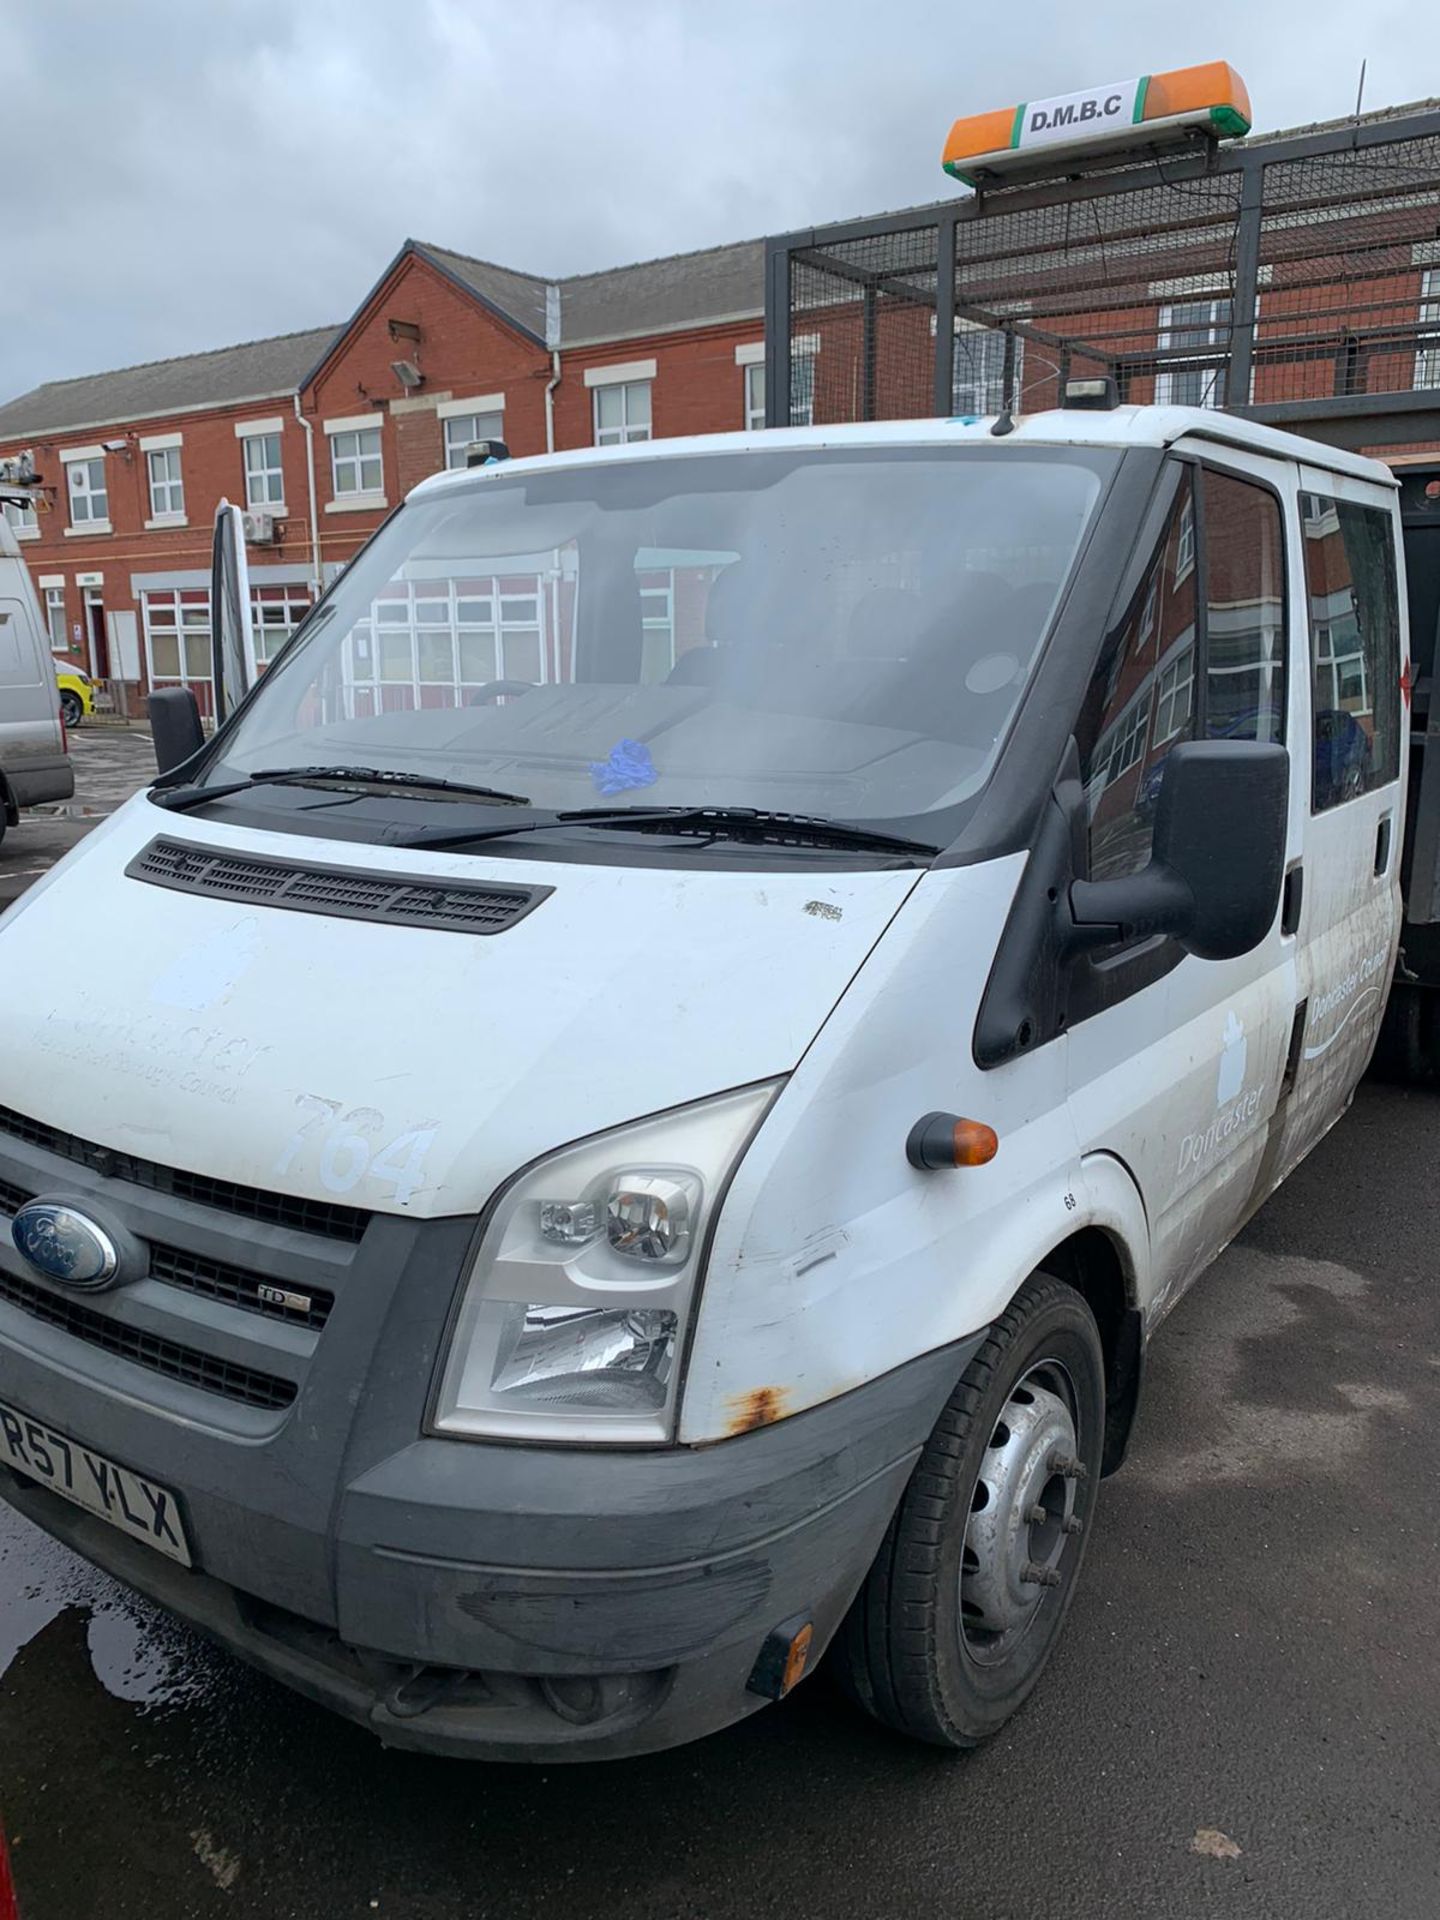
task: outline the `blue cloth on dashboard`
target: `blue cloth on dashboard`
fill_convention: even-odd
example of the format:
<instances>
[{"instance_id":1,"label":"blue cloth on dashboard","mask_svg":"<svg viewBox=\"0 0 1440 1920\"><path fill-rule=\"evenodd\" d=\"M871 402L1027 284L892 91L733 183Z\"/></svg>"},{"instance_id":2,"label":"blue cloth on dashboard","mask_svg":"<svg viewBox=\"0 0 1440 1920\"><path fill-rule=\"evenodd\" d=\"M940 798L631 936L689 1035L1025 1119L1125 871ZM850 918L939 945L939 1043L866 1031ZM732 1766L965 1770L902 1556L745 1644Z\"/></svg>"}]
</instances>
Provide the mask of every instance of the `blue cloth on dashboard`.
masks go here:
<instances>
[{"instance_id":1,"label":"blue cloth on dashboard","mask_svg":"<svg viewBox=\"0 0 1440 1920\"><path fill-rule=\"evenodd\" d=\"M657 781L658 774L647 746L632 739L622 739L611 751L606 760L590 764L590 776L601 795L613 795L629 790L651 786Z\"/></svg>"}]
</instances>

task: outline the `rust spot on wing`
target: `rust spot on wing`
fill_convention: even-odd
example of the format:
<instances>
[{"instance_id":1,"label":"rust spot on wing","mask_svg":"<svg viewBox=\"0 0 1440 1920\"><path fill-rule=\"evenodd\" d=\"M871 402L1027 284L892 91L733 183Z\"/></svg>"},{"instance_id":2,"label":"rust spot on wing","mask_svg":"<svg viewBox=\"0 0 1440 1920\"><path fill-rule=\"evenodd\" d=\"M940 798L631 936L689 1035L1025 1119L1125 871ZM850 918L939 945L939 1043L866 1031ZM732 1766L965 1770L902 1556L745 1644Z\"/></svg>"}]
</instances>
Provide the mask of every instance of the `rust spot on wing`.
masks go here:
<instances>
[{"instance_id":1,"label":"rust spot on wing","mask_svg":"<svg viewBox=\"0 0 1440 1920\"><path fill-rule=\"evenodd\" d=\"M731 1402L732 1416L728 1431L733 1435L749 1431L772 1423L786 1417L788 1389L768 1386L755 1389Z\"/></svg>"}]
</instances>

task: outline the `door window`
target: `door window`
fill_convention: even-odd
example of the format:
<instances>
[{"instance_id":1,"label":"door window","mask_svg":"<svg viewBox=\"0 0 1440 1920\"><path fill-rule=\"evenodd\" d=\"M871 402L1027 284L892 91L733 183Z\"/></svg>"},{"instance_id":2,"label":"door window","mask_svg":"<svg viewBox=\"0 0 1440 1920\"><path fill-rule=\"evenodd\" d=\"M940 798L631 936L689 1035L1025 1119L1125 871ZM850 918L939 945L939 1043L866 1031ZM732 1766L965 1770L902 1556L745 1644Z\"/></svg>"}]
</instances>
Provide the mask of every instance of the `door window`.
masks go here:
<instances>
[{"instance_id":1,"label":"door window","mask_svg":"<svg viewBox=\"0 0 1440 1920\"><path fill-rule=\"evenodd\" d=\"M1197 576L1193 565L1178 565L1187 543L1193 552L1193 476L1186 469L1159 537L1110 629L1085 702L1078 731L1089 821L1090 875L1096 879L1138 872L1149 859L1155 799L1166 753L1177 738L1189 737L1192 726Z\"/></svg>"},{"instance_id":2,"label":"door window","mask_svg":"<svg viewBox=\"0 0 1440 1920\"><path fill-rule=\"evenodd\" d=\"M1097 879L1137 873L1150 857L1155 812L1168 754L1177 741L1199 737L1275 742L1285 737L1284 554L1280 504L1269 490L1215 470L1186 469L1143 569L1127 577L1124 602L1108 634L1077 728L1089 820L1090 876Z\"/></svg>"},{"instance_id":3,"label":"door window","mask_svg":"<svg viewBox=\"0 0 1440 1920\"><path fill-rule=\"evenodd\" d=\"M1205 625L1206 642L1205 731L1208 737L1278 743L1284 738L1285 682L1283 545L1279 501L1268 491L1227 474L1207 470L1203 479L1206 562Z\"/></svg>"},{"instance_id":4,"label":"door window","mask_svg":"<svg viewBox=\"0 0 1440 1920\"><path fill-rule=\"evenodd\" d=\"M1391 516L1378 509L1310 494L1301 501L1311 641L1313 737L1312 810L1319 813L1397 779L1399 770L1400 672L1398 601Z\"/></svg>"}]
</instances>

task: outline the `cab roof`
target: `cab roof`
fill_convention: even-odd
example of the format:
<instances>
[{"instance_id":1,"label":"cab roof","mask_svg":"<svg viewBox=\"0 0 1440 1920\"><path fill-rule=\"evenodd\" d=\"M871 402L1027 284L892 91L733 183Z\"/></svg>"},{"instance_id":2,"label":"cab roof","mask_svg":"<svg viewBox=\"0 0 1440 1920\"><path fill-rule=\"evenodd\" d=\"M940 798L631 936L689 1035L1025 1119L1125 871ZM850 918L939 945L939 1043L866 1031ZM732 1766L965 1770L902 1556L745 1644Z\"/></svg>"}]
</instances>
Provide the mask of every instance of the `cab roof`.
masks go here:
<instances>
[{"instance_id":1,"label":"cab roof","mask_svg":"<svg viewBox=\"0 0 1440 1920\"><path fill-rule=\"evenodd\" d=\"M1378 461L1218 409L1127 404L1108 410L1054 409L1016 417L1013 431L998 441L991 436L996 416L970 416L774 429L665 438L606 448L589 447L510 460L485 467L437 473L413 488L411 498L462 488L494 475L557 470L683 456L717 456L746 451L922 446L1045 445L1161 449L1196 441L1321 468L1390 488L1399 484L1387 467Z\"/></svg>"}]
</instances>

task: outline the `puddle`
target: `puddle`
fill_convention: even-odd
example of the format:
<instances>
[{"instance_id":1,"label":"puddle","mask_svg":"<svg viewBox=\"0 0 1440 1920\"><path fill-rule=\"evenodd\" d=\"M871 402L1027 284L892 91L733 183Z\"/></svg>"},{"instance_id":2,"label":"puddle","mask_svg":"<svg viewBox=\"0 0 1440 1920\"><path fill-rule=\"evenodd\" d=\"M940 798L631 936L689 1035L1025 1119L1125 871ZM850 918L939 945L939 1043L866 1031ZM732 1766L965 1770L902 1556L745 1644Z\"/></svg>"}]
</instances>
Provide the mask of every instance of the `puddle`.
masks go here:
<instances>
[{"instance_id":1,"label":"puddle","mask_svg":"<svg viewBox=\"0 0 1440 1920\"><path fill-rule=\"evenodd\" d=\"M0 1680L23 1649L64 1612L78 1610L88 1614L86 1642L93 1675L112 1699L153 1708L192 1704L212 1691L217 1677L209 1668L210 1650L177 1621L91 1567L8 1508L0 1504Z\"/></svg>"}]
</instances>

